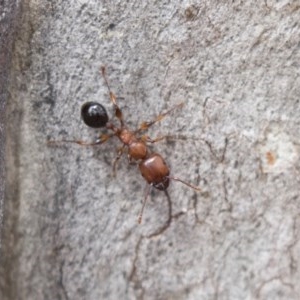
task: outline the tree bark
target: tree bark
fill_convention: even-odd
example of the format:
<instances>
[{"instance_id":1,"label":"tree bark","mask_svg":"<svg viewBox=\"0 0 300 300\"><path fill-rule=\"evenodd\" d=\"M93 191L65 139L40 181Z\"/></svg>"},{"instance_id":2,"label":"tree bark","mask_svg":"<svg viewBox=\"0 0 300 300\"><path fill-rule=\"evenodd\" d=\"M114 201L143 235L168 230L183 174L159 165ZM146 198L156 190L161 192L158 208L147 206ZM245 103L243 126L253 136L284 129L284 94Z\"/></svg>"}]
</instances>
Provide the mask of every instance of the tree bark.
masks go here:
<instances>
[{"instance_id":1,"label":"tree bark","mask_svg":"<svg viewBox=\"0 0 300 300\"><path fill-rule=\"evenodd\" d=\"M4 161L6 166L6 181L0 279L0 299L11 299L300 299L299 228L299 140L300 50L299 46L300 10L296 2L269 1L196 1L192 4L187 1L51 1L23 0L20 16L16 2L4 0L4 8L11 6L10 17L0 24L1 36L0 54L1 76L1 103L9 96L6 114L6 137L5 157L2 149L0 175L3 179ZM109 83L123 112L125 123L134 130L141 122L154 120L156 116L183 101L184 108L175 110L149 129L147 133L152 139L165 135L174 137L152 144L151 148L166 160L172 175L202 188L200 193L172 179L167 194L154 189L150 194L141 225L136 222L144 196L145 182L135 164L129 164L125 154L119 161L116 179L112 175L112 163L121 144L115 137L100 146L86 147L71 143L60 143L61 140L95 141L103 131L86 127L80 119L80 106L87 101L97 101L107 108L110 118L117 124L109 94L99 69L105 65ZM8 24L19 23L15 35ZM0 105L0 118L3 123L4 105ZM0 131L2 144L4 126ZM50 146L49 140L58 142ZM10 50L13 36L14 48Z\"/></svg>"}]
</instances>

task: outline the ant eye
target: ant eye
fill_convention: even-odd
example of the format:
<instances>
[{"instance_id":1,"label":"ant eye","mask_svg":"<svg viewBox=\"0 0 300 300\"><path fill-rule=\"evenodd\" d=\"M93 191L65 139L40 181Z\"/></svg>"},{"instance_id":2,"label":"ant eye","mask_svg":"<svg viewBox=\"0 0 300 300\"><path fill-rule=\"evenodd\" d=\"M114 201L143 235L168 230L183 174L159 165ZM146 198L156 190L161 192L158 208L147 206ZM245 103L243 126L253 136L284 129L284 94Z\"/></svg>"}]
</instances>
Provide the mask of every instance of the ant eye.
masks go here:
<instances>
[{"instance_id":1,"label":"ant eye","mask_svg":"<svg viewBox=\"0 0 300 300\"><path fill-rule=\"evenodd\" d=\"M97 128L104 127L108 121L108 117L105 107L100 104L96 102L87 102L82 105L81 112L81 116L83 120L86 125L93 128Z\"/></svg>"}]
</instances>

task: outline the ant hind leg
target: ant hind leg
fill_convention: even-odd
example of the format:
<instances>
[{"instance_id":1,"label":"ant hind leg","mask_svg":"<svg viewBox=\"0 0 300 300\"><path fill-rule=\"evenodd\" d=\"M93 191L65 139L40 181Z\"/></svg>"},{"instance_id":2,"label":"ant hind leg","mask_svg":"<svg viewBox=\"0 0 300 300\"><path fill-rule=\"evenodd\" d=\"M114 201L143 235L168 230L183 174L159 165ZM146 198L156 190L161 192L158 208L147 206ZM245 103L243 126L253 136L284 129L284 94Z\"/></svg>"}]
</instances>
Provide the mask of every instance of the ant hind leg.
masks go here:
<instances>
[{"instance_id":1,"label":"ant hind leg","mask_svg":"<svg viewBox=\"0 0 300 300\"><path fill-rule=\"evenodd\" d=\"M170 227L172 220L172 202L169 194L167 190L164 190L164 192L166 196L168 204L168 218L164 225L163 226L152 233L151 233L146 237L151 238L152 238L156 236L160 235Z\"/></svg>"},{"instance_id":2,"label":"ant hind leg","mask_svg":"<svg viewBox=\"0 0 300 300\"><path fill-rule=\"evenodd\" d=\"M148 197L152 188L152 185L150 185L147 183L145 194L145 197L143 202L142 207L139 214L138 219L138 223L141 224L142 220L143 213L147 200Z\"/></svg>"}]
</instances>

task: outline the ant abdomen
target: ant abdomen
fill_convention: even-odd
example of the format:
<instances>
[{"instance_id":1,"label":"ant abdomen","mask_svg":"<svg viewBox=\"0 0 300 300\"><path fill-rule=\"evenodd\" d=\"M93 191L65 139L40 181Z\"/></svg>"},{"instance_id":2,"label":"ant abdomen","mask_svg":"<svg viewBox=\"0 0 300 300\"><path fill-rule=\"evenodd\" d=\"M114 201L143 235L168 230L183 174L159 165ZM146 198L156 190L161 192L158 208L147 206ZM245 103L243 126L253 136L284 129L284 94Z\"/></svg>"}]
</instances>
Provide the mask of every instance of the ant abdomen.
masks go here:
<instances>
[{"instance_id":1,"label":"ant abdomen","mask_svg":"<svg viewBox=\"0 0 300 300\"><path fill-rule=\"evenodd\" d=\"M82 105L81 110L81 116L85 124L90 127L94 128L98 128L105 127L109 119L105 108L100 104L96 102L87 102Z\"/></svg>"},{"instance_id":2,"label":"ant abdomen","mask_svg":"<svg viewBox=\"0 0 300 300\"><path fill-rule=\"evenodd\" d=\"M166 163L162 157L157 153L152 153L154 154L149 155L149 157L143 160L139 163L139 168L142 175L147 182L151 185L160 190L165 190L168 188L169 184L169 177L168 177L170 172L168 167Z\"/></svg>"}]
</instances>

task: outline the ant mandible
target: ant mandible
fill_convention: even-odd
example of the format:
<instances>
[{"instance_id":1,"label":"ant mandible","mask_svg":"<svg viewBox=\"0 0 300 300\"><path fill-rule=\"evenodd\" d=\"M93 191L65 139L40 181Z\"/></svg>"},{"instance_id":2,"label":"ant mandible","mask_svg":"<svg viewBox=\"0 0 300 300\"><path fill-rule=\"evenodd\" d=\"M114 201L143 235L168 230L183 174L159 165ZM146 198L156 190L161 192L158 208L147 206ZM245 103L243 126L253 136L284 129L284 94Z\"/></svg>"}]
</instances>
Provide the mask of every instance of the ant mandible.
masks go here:
<instances>
[{"instance_id":1,"label":"ant mandible","mask_svg":"<svg viewBox=\"0 0 300 300\"><path fill-rule=\"evenodd\" d=\"M113 124L109 119L105 107L99 103L95 102L87 102L82 105L81 110L81 117L86 125L93 128L100 128L104 127L113 132L109 135L103 133L93 144L78 140L63 140L63 142L69 142L76 143L80 145L91 146L102 144L114 136L117 136L123 145L119 150L116 158L113 164L113 173L115 176L117 162L121 157L123 153L127 150L129 161L134 160L138 162L139 169L141 174L147 182L148 187L138 219L138 223L141 223L144 209L151 187L154 187L159 190L164 191L168 188L170 180L178 181L198 191L201 189L176 177L170 176L170 171L165 161L160 154L150 151L146 143L154 143L165 138L166 137L160 137L154 140L146 135L139 136L141 132L145 131L151 126L160 121L167 115L174 110L183 106L183 103L178 104L166 112L159 115L152 121L142 123L137 130L132 131L125 125L122 111L117 103L115 94L112 92L106 76L105 67L101 67L101 71L108 90L110 99L114 107L116 116L120 123L119 127Z\"/></svg>"}]
</instances>

